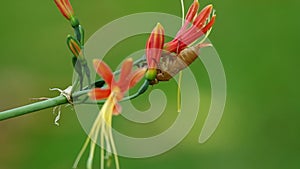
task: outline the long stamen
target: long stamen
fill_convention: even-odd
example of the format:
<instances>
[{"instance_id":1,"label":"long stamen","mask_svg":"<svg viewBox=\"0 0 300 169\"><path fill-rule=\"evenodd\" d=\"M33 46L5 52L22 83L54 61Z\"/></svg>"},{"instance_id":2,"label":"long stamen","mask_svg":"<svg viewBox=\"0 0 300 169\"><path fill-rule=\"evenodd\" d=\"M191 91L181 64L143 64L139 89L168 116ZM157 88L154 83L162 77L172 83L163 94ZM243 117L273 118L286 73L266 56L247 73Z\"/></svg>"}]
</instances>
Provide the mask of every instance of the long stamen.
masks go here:
<instances>
[{"instance_id":1,"label":"long stamen","mask_svg":"<svg viewBox=\"0 0 300 169\"><path fill-rule=\"evenodd\" d=\"M118 156L114 141L113 137L112 136L111 127L109 127L108 131L109 129L109 139L111 143L112 149L114 155L115 161L116 169L120 169L118 158Z\"/></svg>"},{"instance_id":2,"label":"long stamen","mask_svg":"<svg viewBox=\"0 0 300 169\"><path fill-rule=\"evenodd\" d=\"M106 130L108 135L108 139L110 143L114 156L115 161L116 169L120 169L118 158L118 156L116 148L112 134L112 130L111 126L112 122L112 114L108 113L107 113L105 118L106 126ZM116 102L115 98L113 98L113 102L115 103ZM111 95L114 95L114 93L113 91Z\"/></svg>"},{"instance_id":3,"label":"long stamen","mask_svg":"<svg viewBox=\"0 0 300 169\"><path fill-rule=\"evenodd\" d=\"M107 116L112 116L113 107L115 103L114 94L112 93L108 98L97 116L95 121L87 138L83 146L74 163L73 168L77 168L78 163L80 160L83 154L86 149L89 142L90 140L91 142L91 146L88 160L87 164L87 168L90 169L92 168L92 164L93 160L95 147L99 131L101 127L105 130L103 127L107 122ZM108 124L111 124L111 120L110 118L110 123ZM91 138L94 138L94 140L91 140Z\"/></svg>"},{"instance_id":4,"label":"long stamen","mask_svg":"<svg viewBox=\"0 0 300 169\"><path fill-rule=\"evenodd\" d=\"M184 0L181 0L181 4L182 16L182 27L184 24L185 20L184 17L185 19L185 14L184 9L185 11L184 6Z\"/></svg>"},{"instance_id":5,"label":"long stamen","mask_svg":"<svg viewBox=\"0 0 300 169\"><path fill-rule=\"evenodd\" d=\"M181 89L182 77L183 75L181 70L179 73L178 85L177 94L177 112L180 113L181 111ZM185 20L184 22L185 19L183 18L185 18L184 9L184 4L183 0L181 0L182 14L182 26L186 26L184 24ZM178 48L177 51L179 51Z\"/></svg>"},{"instance_id":6,"label":"long stamen","mask_svg":"<svg viewBox=\"0 0 300 169\"><path fill-rule=\"evenodd\" d=\"M89 138L88 136L84 144L76 158L76 159L73 165L73 169L77 168L79 162L81 158L87 147L90 140L90 136Z\"/></svg>"},{"instance_id":7,"label":"long stamen","mask_svg":"<svg viewBox=\"0 0 300 169\"><path fill-rule=\"evenodd\" d=\"M101 152L100 156L101 160L100 161L100 165L101 167L99 168L104 169L104 123L102 123L101 126L102 126L101 129L101 133L100 142L101 146L100 149L101 147Z\"/></svg>"},{"instance_id":8,"label":"long stamen","mask_svg":"<svg viewBox=\"0 0 300 169\"><path fill-rule=\"evenodd\" d=\"M89 133L87 138L84 144L77 157L73 165L73 168L77 168L77 166L83 154L87 148L89 142L90 142L95 129L96 129L96 123L97 125L100 119L99 116L100 118L100 113L99 113L91 129L90 133Z\"/></svg>"},{"instance_id":9,"label":"long stamen","mask_svg":"<svg viewBox=\"0 0 300 169\"><path fill-rule=\"evenodd\" d=\"M100 125L97 125L96 130L94 134L94 141L92 138L91 142L89 155L87 163L87 169L92 169L92 167L94 155L95 148L98 135L99 129L100 129Z\"/></svg>"},{"instance_id":10,"label":"long stamen","mask_svg":"<svg viewBox=\"0 0 300 169\"><path fill-rule=\"evenodd\" d=\"M211 32L212 28L210 28L205 35L205 37L197 44L201 44L204 43L204 42L208 37Z\"/></svg>"},{"instance_id":11,"label":"long stamen","mask_svg":"<svg viewBox=\"0 0 300 169\"><path fill-rule=\"evenodd\" d=\"M109 142L109 138L107 133L105 131L105 129L103 133L104 133L105 144L106 152L105 159L109 159L109 158L111 154L111 150L112 152L111 147L111 146Z\"/></svg>"}]
</instances>

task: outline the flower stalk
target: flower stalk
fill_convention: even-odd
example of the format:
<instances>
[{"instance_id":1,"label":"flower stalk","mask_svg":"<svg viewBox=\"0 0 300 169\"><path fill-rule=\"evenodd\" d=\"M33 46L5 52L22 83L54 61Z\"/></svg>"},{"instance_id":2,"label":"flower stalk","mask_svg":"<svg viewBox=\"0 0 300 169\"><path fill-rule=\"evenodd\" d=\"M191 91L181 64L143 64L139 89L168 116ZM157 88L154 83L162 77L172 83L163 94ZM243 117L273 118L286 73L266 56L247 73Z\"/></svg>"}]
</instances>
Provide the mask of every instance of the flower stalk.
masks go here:
<instances>
[{"instance_id":1,"label":"flower stalk","mask_svg":"<svg viewBox=\"0 0 300 169\"><path fill-rule=\"evenodd\" d=\"M67 38L67 45L72 54L72 61L74 69L78 75L68 93L59 89L61 93L59 96L13 109L0 112L0 121L19 116L40 110L65 104L97 104L102 106L82 147L74 163L73 168L76 168L83 154L90 144L90 149L88 159L86 165L87 169L92 169L95 150L97 141L100 140L101 150L101 163L100 168L104 169L104 159L111 159L113 153L116 169L120 169L117 152L112 133L112 121L113 115L118 115L122 112L122 108L118 102L130 100L142 95L148 89L149 85L157 84L160 81L167 81L179 72L190 65L197 57L201 48L211 45L203 43L206 37L207 37L215 21L215 17L212 5L205 7L201 12L197 13L199 6L198 0L194 0L185 17L183 12L183 24L176 36L172 41L165 43L164 30L163 26L158 23L154 28L146 44L146 52L144 56L135 62L130 58L125 60L122 65L120 70L112 72L109 66L101 60L95 59L93 63L95 70L101 79L93 83L91 82L90 71L86 60L84 56L84 30L75 16L74 12L69 0L54 0L54 1L62 15L70 22L74 32L74 36L69 35ZM125 97L125 93L140 82L145 76L145 81L136 93ZM204 40L197 44L193 44L205 34ZM83 81L85 77L89 84L83 88ZM180 85L178 91L178 97L180 97ZM107 160L107 164L110 165L110 160ZM179 78L181 82L182 73ZM134 66L139 66L135 70ZM180 106L180 99L178 103Z\"/></svg>"},{"instance_id":2,"label":"flower stalk","mask_svg":"<svg viewBox=\"0 0 300 169\"><path fill-rule=\"evenodd\" d=\"M57 106L68 103L68 101L66 97L62 96L58 96L47 100L42 101L27 105L12 109L0 112L0 121L27 114L41 110Z\"/></svg>"},{"instance_id":3,"label":"flower stalk","mask_svg":"<svg viewBox=\"0 0 300 169\"><path fill-rule=\"evenodd\" d=\"M39 111L44 109L51 108L61 105L65 104L69 104L68 100L65 96L61 95L56 97L44 100L30 104L11 109L0 112L0 121L28 114ZM86 97L90 90L87 85L82 91L77 91L72 94L73 104L96 104L103 105L105 101L106 100L94 101L87 100L83 101L79 99L82 97ZM137 92L129 96L123 98L122 101L125 101L134 99L141 95L146 91L147 91L149 85L148 81L145 81L138 90ZM133 64L134 66L138 66L144 64L145 60L146 59L143 55L140 59L136 60ZM96 87L102 87L105 83L102 79L98 79L92 86L89 87L95 87L95 85L99 85ZM113 73L117 76L120 72L120 70L118 70Z\"/></svg>"}]
</instances>

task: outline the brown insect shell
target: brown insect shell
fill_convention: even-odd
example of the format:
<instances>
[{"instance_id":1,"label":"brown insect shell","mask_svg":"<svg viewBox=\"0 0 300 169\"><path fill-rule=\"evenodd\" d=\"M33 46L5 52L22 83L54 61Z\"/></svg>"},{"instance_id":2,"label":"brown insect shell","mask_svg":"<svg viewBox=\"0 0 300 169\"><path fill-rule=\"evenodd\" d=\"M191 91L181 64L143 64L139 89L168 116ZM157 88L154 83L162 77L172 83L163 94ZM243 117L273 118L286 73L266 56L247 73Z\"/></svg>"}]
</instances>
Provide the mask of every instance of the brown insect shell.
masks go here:
<instances>
[{"instance_id":1,"label":"brown insect shell","mask_svg":"<svg viewBox=\"0 0 300 169\"><path fill-rule=\"evenodd\" d=\"M192 63L192 61L193 63L198 56L197 52L198 54L199 47L197 46L193 46L183 50L177 55L174 53L170 53L166 51L163 52L159 66L158 66L156 79L159 81L167 81L177 74L182 70L189 66Z\"/></svg>"}]
</instances>

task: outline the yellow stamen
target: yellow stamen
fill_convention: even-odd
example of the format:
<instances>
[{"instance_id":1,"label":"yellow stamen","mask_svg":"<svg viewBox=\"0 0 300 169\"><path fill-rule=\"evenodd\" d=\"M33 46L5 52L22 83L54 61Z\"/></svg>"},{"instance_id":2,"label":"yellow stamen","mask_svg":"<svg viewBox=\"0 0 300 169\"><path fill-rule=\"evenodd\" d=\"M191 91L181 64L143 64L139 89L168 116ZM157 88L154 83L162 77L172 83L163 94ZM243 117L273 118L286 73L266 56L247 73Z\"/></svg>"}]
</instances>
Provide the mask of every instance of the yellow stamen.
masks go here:
<instances>
[{"instance_id":1,"label":"yellow stamen","mask_svg":"<svg viewBox=\"0 0 300 169\"><path fill-rule=\"evenodd\" d=\"M78 155L77 156L77 157L73 165L73 169L76 169L81 158L83 154L87 147L90 140L90 136L89 138L88 136L85 142Z\"/></svg>"},{"instance_id":2,"label":"yellow stamen","mask_svg":"<svg viewBox=\"0 0 300 169\"><path fill-rule=\"evenodd\" d=\"M181 88L182 78L183 74L181 70L179 73L178 85L177 96L177 112L180 113L181 111Z\"/></svg>"},{"instance_id":3,"label":"yellow stamen","mask_svg":"<svg viewBox=\"0 0 300 169\"><path fill-rule=\"evenodd\" d=\"M94 155L95 148L98 135L101 124L98 124L96 127L96 129L94 133L93 134L94 137L92 138L95 140L91 140L91 142L89 156L87 163L87 169L92 169L92 167Z\"/></svg>"},{"instance_id":4,"label":"yellow stamen","mask_svg":"<svg viewBox=\"0 0 300 169\"><path fill-rule=\"evenodd\" d=\"M109 146L112 144L113 140L110 136L111 130L112 114L114 106L116 103L115 94L111 93L107 100L101 109L97 117L85 142L74 163L73 168L77 168L78 163L87 147L88 143L91 141L89 157L88 156L87 167L89 169L93 168L92 167L93 160L96 143L100 129L101 127L101 134L100 138L102 150L101 153L101 169L105 168L104 167L104 149L103 151L104 143L104 139L103 139L106 135L109 141L105 144ZM116 162L116 166L119 166L117 165L118 161L117 158L115 156ZM114 144L112 146L115 148Z\"/></svg>"},{"instance_id":5,"label":"yellow stamen","mask_svg":"<svg viewBox=\"0 0 300 169\"><path fill-rule=\"evenodd\" d=\"M112 153L113 151L115 161L116 169L120 169L118 158L116 147L114 141L112 134L111 124L112 122L112 114L108 115L107 113L106 120L106 121L108 125L106 127L107 129L108 139L110 143L112 149ZM112 102L116 103L117 101L115 97L113 99L114 101ZM112 94L114 94L113 92Z\"/></svg>"},{"instance_id":6,"label":"yellow stamen","mask_svg":"<svg viewBox=\"0 0 300 169\"><path fill-rule=\"evenodd\" d=\"M182 78L183 74L181 70L179 73L178 85L177 96L177 112L180 113L181 111L181 88ZM182 14L182 26L184 25L185 19L184 5L184 1L182 0L181 0Z\"/></svg>"},{"instance_id":7,"label":"yellow stamen","mask_svg":"<svg viewBox=\"0 0 300 169\"><path fill-rule=\"evenodd\" d=\"M181 0L181 4L182 16L182 27L184 25L185 19L185 11L184 4L184 0Z\"/></svg>"},{"instance_id":8,"label":"yellow stamen","mask_svg":"<svg viewBox=\"0 0 300 169\"><path fill-rule=\"evenodd\" d=\"M101 156L100 163L101 169L104 169L104 128L103 124L104 126L104 122L102 125L101 134L100 141L101 147L101 151L100 158Z\"/></svg>"},{"instance_id":9,"label":"yellow stamen","mask_svg":"<svg viewBox=\"0 0 300 169\"><path fill-rule=\"evenodd\" d=\"M210 28L208 32L207 30L207 34L206 32L205 37L197 44L201 44L204 43L204 42L208 37L211 32L212 28L211 29Z\"/></svg>"}]
</instances>

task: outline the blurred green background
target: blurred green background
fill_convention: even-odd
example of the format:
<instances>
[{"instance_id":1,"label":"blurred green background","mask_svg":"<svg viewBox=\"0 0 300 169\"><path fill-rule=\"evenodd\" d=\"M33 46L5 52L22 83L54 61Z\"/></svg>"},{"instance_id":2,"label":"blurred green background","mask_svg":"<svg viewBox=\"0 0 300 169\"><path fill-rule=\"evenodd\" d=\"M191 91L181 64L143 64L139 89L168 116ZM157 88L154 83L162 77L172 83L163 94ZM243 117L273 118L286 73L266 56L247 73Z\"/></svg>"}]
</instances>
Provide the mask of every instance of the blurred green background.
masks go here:
<instances>
[{"instance_id":1,"label":"blurred green background","mask_svg":"<svg viewBox=\"0 0 300 169\"><path fill-rule=\"evenodd\" d=\"M216 1L200 0L201 7L212 2L217 10L217 20L210 38L219 53L227 75L228 91L226 107L221 123L216 131L209 141L204 144L198 144L198 135L201 130L209 105L209 81L203 65L198 61L197 68L199 75L200 90L203 94L201 112L192 131L180 144L170 151L156 157L141 159L121 158L121 169L135 169L139 168L148 169L156 168L163 169L180 169L184 168L195 169L251 169L256 168L263 169L300 168L300 130L299 77L299 54L298 50L300 35L300 24L297 12L300 6L300 1L291 0L279 1L266 0L262 1L240 1L236 0ZM72 69L68 50L65 44L66 35L72 31L68 24L58 11L52 1L28 0L30 1L2 1L0 8L1 25L0 30L0 42L1 56L0 69L1 85L0 110L3 110L30 103L29 97L55 96L59 93L48 91L50 87L66 88L71 82ZM64 108L59 128L55 126L53 122L54 116L51 109L0 122L0 169L30 169L34 168L53 169L62 169L71 168L74 160L86 136L77 119L76 114L69 108ZM122 16L138 12L162 12L181 16L179 0L153 0L149 1L119 0L92 0L83 2L72 0L73 7L85 29L87 37L91 36L94 32L107 23ZM134 134L143 133L155 133L160 131L171 124L176 114L169 114L170 118L165 115L151 126L133 127L127 127L126 122L120 118L116 118L116 127L123 131L128 130ZM130 53L132 49L143 47L147 36L141 36L134 42L129 40L127 45L121 45L112 54ZM164 84L153 88L169 89L172 97L176 94L176 86L170 81L170 85ZM85 168L87 153L78 167ZM94 168L98 168L99 151L98 149ZM185 0L186 9L193 0ZM170 101L174 108L176 99Z\"/></svg>"}]
</instances>

